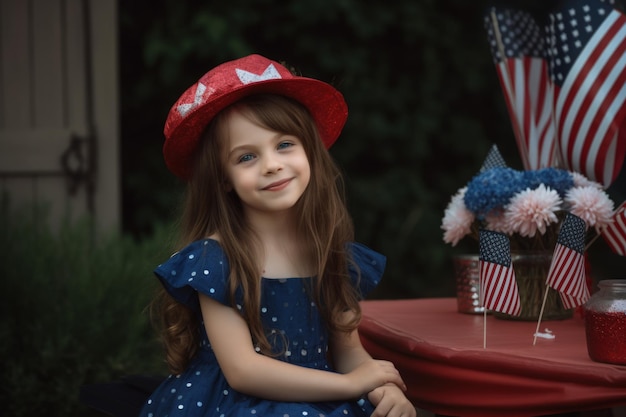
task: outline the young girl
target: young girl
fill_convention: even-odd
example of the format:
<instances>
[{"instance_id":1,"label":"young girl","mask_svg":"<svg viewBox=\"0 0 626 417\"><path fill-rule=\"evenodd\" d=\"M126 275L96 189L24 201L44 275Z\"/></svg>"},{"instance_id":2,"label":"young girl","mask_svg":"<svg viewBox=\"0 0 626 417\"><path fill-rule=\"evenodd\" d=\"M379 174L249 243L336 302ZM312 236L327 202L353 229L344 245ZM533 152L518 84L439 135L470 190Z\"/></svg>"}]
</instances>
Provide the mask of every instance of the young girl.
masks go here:
<instances>
[{"instance_id":1,"label":"young girl","mask_svg":"<svg viewBox=\"0 0 626 417\"><path fill-rule=\"evenodd\" d=\"M173 106L166 120L164 154L168 168L187 183L186 202L182 218L182 249L155 270L164 287L158 304L168 364L172 373L151 396L140 415L145 417L174 416L299 416L415 416L415 409L404 395L405 384L391 362L372 359L362 347L357 330L360 318L359 300L379 283L385 264L385 257L353 241L352 225L343 200L341 177L327 150L340 134L348 114L342 95L330 85L317 80L292 75L284 66L256 54L217 66L186 91Z\"/></svg>"}]
</instances>

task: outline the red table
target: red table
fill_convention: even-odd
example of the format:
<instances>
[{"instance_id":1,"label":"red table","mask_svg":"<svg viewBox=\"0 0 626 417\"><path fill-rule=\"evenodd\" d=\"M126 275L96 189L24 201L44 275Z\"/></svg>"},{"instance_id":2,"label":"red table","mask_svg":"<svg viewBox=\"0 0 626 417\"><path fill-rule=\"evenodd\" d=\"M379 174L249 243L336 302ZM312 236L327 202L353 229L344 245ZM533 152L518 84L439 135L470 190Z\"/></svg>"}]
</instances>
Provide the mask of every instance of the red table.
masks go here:
<instances>
[{"instance_id":1,"label":"red table","mask_svg":"<svg viewBox=\"0 0 626 417\"><path fill-rule=\"evenodd\" d=\"M533 416L609 408L626 404L626 367L593 362L587 354L583 320L579 317L561 321L546 321L541 324L540 331L551 330L555 339L539 339L533 347L533 335L538 323L503 320L488 316L486 322L486 348L483 348L483 315L458 314L455 298L434 298L430 299L367 301L362 302L363 318L359 331L364 345L373 357L393 361L409 387L408 395L417 407L443 415L468 417L511 416Z\"/></svg>"}]
</instances>

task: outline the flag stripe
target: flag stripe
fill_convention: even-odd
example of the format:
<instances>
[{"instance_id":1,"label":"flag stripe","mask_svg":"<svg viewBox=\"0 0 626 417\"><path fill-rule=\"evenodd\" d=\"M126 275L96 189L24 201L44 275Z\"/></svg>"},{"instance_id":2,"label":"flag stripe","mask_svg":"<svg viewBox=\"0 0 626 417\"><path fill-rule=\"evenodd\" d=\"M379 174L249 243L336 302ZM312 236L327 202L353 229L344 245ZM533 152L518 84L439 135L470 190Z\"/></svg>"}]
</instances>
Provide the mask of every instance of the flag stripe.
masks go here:
<instances>
[{"instance_id":1,"label":"flag stripe","mask_svg":"<svg viewBox=\"0 0 626 417\"><path fill-rule=\"evenodd\" d=\"M554 122L552 116L552 107L548 104L552 103L553 91L553 87L547 82L541 84L541 87L546 89L546 91L542 93L545 98L541 103L541 107L538 119L538 127L540 130L539 135L540 139L539 141L541 150L539 159L537 169L561 165L556 158L556 131ZM547 76L547 71L543 74ZM547 67L547 64L543 65Z\"/></svg>"},{"instance_id":2,"label":"flag stripe","mask_svg":"<svg viewBox=\"0 0 626 417\"><path fill-rule=\"evenodd\" d=\"M595 82L598 69L592 70L595 66L601 67L602 63L607 60L606 55L610 55L611 51L606 50L604 43L610 43L609 32L607 32L607 26L611 26L613 19L607 19L598 29L589 42L574 62L568 75L563 82L559 94L556 98L555 108L556 116L562 126L562 121L563 115L569 118L570 124L574 116L569 115L568 108L580 108L579 102L583 100L585 93ZM570 136L570 125L566 124L563 131L563 135ZM604 61L600 59L600 55L604 53ZM592 77L587 77L592 73Z\"/></svg>"},{"instance_id":3,"label":"flag stripe","mask_svg":"<svg viewBox=\"0 0 626 417\"><path fill-rule=\"evenodd\" d=\"M560 229L552 261L546 281L547 285L559 292L563 303L566 308L572 308L584 303L590 296L585 277L584 253L584 240L586 228L585 221L578 217L568 213Z\"/></svg>"},{"instance_id":4,"label":"flag stripe","mask_svg":"<svg viewBox=\"0 0 626 417\"><path fill-rule=\"evenodd\" d=\"M626 115L626 24L626 19L619 11L612 11L595 31L576 59L555 98L555 113L557 121L557 132L560 142L559 146L567 168L581 173L607 186L611 184L617 175L616 167L621 166L625 153L624 147L617 147L617 130Z\"/></svg>"},{"instance_id":5,"label":"flag stripe","mask_svg":"<svg viewBox=\"0 0 626 417\"><path fill-rule=\"evenodd\" d=\"M538 169L554 165L555 131L550 104L552 100L553 91L549 83L546 61L539 58L525 57L508 59L504 62L497 65L497 71L502 86L506 104L511 118L518 146L525 169Z\"/></svg>"},{"instance_id":6,"label":"flag stripe","mask_svg":"<svg viewBox=\"0 0 626 417\"><path fill-rule=\"evenodd\" d=\"M555 143L552 114L552 110L550 106L552 90L549 86L549 80L547 64L544 59L534 58L532 60L533 65L528 69L529 79L529 105L531 106L532 120L529 121L528 148L531 155L529 162L531 169L536 169L548 167L553 165L553 151Z\"/></svg>"},{"instance_id":7,"label":"flag stripe","mask_svg":"<svg viewBox=\"0 0 626 417\"><path fill-rule=\"evenodd\" d=\"M625 69L621 74L616 86L621 85L620 90L614 94L616 99L609 103L608 101L599 109L597 114L601 120L598 121L597 133L593 136L598 138L595 142L590 142L587 147L589 150L586 162L585 172L593 172L592 178L597 178L599 182L610 185L613 179L618 173L613 170L616 163L615 159L620 157L617 151L618 129L620 127L615 124L615 120L623 120L626 113L626 106L623 105L626 101L626 55L623 64ZM621 152L621 159L623 159L624 151ZM613 95L612 91L609 95Z\"/></svg>"},{"instance_id":8,"label":"flag stripe","mask_svg":"<svg viewBox=\"0 0 626 417\"><path fill-rule=\"evenodd\" d=\"M517 88L512 84L511 75L509 74L514 74L514 70L508 69L515 64L514 60L508 60L502 62L496 67L498 76L503 89L505 103L509 113L518 149L523 165L525 169L530 169L528 157L528 146L524 138L523 128L520 122L524 118L522 110L516 105L515 100L516 95L513 91Z\"/></svg>"},{"instance_id":9,"label":"flag stripe","mask_svg":"<svg viewBox=\"0 0 626 417\"><path fill-rule=\"evenodd\" d=\"M579 147L580 160L577 162L584 172L593 172L592 176L602 181L605 177L601 164L595 164L600 148L606 149L618 128L613 121L622 117L625 109L623 105L626 100L626 54L606 77L607 81L599 86L589 106L590 110L585 114L575 142ZM598 138L594 141L584 140L588 137ZM610 157L605 151L603 155ZM623 46L626 48L626 38Z\"/></svg>"},{"instance_id":10,"label":"flag stripe","mask_svg":"<svg viewBox=\"0 0 626 417\"><path fill-rule=\"evenodd\" d=\"M514 269L487 262L481 262L481 276L484 277L480 287L484 289L481 305L490 310L502 312L507 314L518 315L521 309L520 303L515 301L519 297L515 280Z\"/></svg>"},{"instance_id":11,"label":"flag stripe","mask_svg":"<svg viewBox=\"0 0 626 417\"><path fill-rule=\"evenodd\" d=\"M585 302L589 297L588 289L586 285L584 273L584 257L577 253L562 245L558 244L557 245L549 274L548 285L556 290L561 294L561 298L565 308L573 308Z\"/></svg>"},{"instance_id":12,"label":"flag stripe","mask_svg":"<svg viewBox=\"0 0 626 417\"><path fill-rule=\"evenodd\" d=\"M626 256L626 202L623 202L614 213L613 218L613 222L603 229L601 233L603 237L611 249L617 254L622 256Z\"/></svg>"},{"instance_id":13,"label":"flag stripe","mask_svg":"<svg viewBox=\"0 0 626 417\"><path fill-rule=\"evenodd\" d=\"M579 298L571 296L565 293L559 293L562 302L565 309L569 309L574 308L585 303L583 300Z\"/></svg>"},{"instance_id":14,"label":"flag stripe","mask_svg":"<svg viewBox=\"0 0 626 417\"><path fill-rule=\"evenodd\" d=\"M521 306L518 289L510 255L510 243L508 237L501 233L481 229L479 236L480 258L479 265L480 299L481 305L487 309L513 315L520 315Z\"/></svg>"},{"instance_id":15,"label":"flag stripe","mask_svg":"<svg viewBox=\"0 0 626 417\"><path fill-rule=\"evenodd\" d=\"M577 253L562 245L557 244L553 257L553 263L551 267L555 268L555 273L552 277L552 280L549 285L558 291L564 292L568 289L570 284L568 278L568 277L577 273L580 269L580 263L579 258L581 258Z\"/></svg>"},{"instance_id":16,"label":"flag stripe","mask_svg":"<svg viewBox=\"0 0 626 417\"><path fill-rule=\"evenodd\" d=\"M496 64L496 70L503 90L505 101L510 117L522 163L526 170L546 167L555 165L556 145L554 122L552 115L552 90L547 63L543 57L544 42L541 30L529 13L492 8L485 20Z\"/></svg>"},{"instance_id":17,"label":"flag stripe","mask_svg":"<svg viewBox=\"0 0 626 417\"><path fill-rule=\"evenodd\" d=\"M578 117L578 113L589 91L593 91L594 86L599 82L598 73L612 52L606 49L606 43L610 43L611 32L607 32L612 23L607 19L598 29L573 64L561 87L555 107L556 116L562 136L562 141L567 139L565 151L568 157L573 154L575 143L569 141L573 128L574 123Z\"/></svg>"}]
</instances>

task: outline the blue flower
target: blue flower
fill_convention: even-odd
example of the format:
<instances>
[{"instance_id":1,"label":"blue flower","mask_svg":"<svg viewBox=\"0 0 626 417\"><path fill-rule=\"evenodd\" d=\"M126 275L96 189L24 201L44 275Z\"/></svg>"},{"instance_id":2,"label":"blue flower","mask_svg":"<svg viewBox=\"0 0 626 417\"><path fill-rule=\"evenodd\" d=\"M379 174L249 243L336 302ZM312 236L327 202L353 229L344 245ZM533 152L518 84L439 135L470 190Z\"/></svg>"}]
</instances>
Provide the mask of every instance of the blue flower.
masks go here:
<instances>
[{"instance_id":1,"label":"blue flower","mask_svg":"<svg viewBox=\"0 0 626 417\"><path fill-rule=\"evenodd\" d=\"M543 169L524 171L523 174L529 188L536 189L540 184L544 184L545 186L554 189L563 198L568 190L574 186L574 182L573 177L570 172L562 169L552 168L543 168Z\"/></svg>"},{"instance_id":2,"label":"blue flower","mask_svg":"<svg viewBox=\"0 0 626 417\"><path fill-rule=\"evenodd\" d=\"M530 187L522 172L506 167L499 167L483 171L471 179L467 186L467 190L464 197L464 202L467 208L474 213L477 217L482 218L490 212L495 209L503 208L509 201L513 195L526 188Z\"/></svg>"}]
</instances>

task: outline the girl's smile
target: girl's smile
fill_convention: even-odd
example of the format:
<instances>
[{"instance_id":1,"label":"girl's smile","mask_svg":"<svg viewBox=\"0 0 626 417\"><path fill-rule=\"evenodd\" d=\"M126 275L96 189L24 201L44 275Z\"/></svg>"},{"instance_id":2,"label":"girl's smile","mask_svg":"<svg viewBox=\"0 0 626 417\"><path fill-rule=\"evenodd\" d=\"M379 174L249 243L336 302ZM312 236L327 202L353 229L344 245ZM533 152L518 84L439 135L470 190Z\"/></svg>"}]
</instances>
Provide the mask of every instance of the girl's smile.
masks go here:
<instances>
[{"instance_id":1,"label":"girl's smile","mask_svg":"<svg viewBox=\"0 0 626 417\"><path fill-rule=\"evenodd\" d=\"M263 190L270 191L278 191L282 190L288 186L291 181L291 179L287 179L283 180L274 182L267 186L263 188Z\"/></svg>"}]
</instances>

